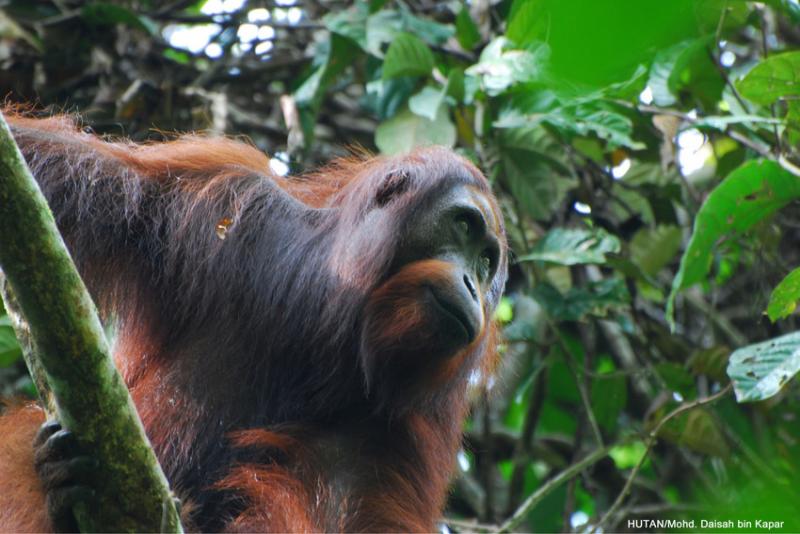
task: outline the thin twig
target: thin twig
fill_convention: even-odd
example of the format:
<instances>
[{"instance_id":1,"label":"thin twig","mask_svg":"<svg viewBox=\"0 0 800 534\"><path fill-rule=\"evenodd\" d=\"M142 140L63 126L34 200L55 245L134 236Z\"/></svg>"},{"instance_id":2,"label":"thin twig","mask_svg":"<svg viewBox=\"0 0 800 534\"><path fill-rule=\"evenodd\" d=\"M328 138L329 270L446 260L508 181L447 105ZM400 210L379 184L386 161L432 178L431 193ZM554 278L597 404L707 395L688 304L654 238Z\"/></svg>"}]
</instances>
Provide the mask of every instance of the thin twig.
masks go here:
<instances>
[{"instance_id":1,"label":"thin twig","mask_svg":"<svg viewBox=\"0 0 800 534\"><path fill-rule=\"evenodd\" d=\"M512 459L513 469L509 487L509 492L507 513L511 513L515 507L521 493L524 488L524 475L528 465L528 459L530 455L530 445L534 435L544 403L547 383L546 363L541 363L536 370L530 393L529 407L525 416L521 433L515 445Z\"/></svg>"},{"instance_id":2,"label":"thin twig","mask_svg":"<svg viewBox=\"0 0 800 534\"><path fill-rule=\"evenodd\" d=\"M715 394L708 397L683 404L662 418L656 426L649 434L647 441L645 450L638 462L632 470L623 488L612 505L598 522L593 527L592 532L597 533L603 531L606 525L613 516L617 513L630 491L634 481L658 438L658 434L666 423L679 415L704 405L710 404L726 396L732 389L732 385L730 382L727 386Z\"/></svg>"},{"instance_id":3,"label":"thin twig","mask_svg":"<svg viewBox=\"0 0 800 534\"><path fill-rule=\"evenodd\" d=\"M800 167L791 162L783 155L776 155L771 151L769 146L753 140L729 126L721 131L730 138L751 149L763 157L776 162L785 170L795 176L800 177ZM623 101L614 101L630 109L634 109L644 113L668 115L678 117L691 124L697 123L698 119L694 118L683 112L672 109L646 105L638 105Z\"/></svg>"},{"instance_id":4,"label":"thin twig","mask_svg":"<svg viewBox=\"0 0 800 534\"><path fill-rule=\"evenodd\" d=\"M766 11L762 9L760 13L760 25L762 41L763 57L766 60L769 56L769 50L767 34L767 26ZM782 153L782 144L777 124L773 124L773 133L775 137L775 153L780 156ZM772 103L769 107L772 118L777 118L775 103Z\"/></svg>"},{"instance_id":5,"label":"thin twig","mask_svg":"<svg viewBox=\"0 0 800 534\"><path fill-rule=\"evenodd\" d=\"M613 446L620 446L616 445L599 448L590 453L581 460L568 467L539 487L537 491L530 495L505 522L501 524L497 531L503 533L515 530L524 520L527 515L533 508L553 491L566 482L603 458L606 457Z\"/></svg>"},{"instance_id":6,"label":"thin twig","mask_svg":"<svg viewBox=\"0 0 800 534\"><path fill-rule=\"evenodd\" d=\"M750 113L749 105L742 97L735 86L731 81L727 71L721 63L721 54L713 54L713 48L719 50L720 38L724 23L725 17L729 8L726 8L722 10L715 35L714 46L709 52L712 62L725 83L729 88L734 97L745 112Z\"/></svg>"},{"instance_id":7,"label":"thin twig","mask_svg":"<svg viewBox=\"0 0 800 534\"><path fill-rule=\"evenodd\" d=\"M593 433L595 439L600 447L604 445L601 430L591 407L591 402L587 391L580 376L577 371L577 367L573 356L571 350L566 342L560 329L552 321L548 321L555 332L560 345L565 353L565 360L575 380L587 418Z\"/></svg>"},{"instance_id":8,"label":"thin twig","mask_svg":"<svg viewBox=\"0 0 800 534\"><path fill-rule=\"evenodd\" d=\"M459 530L467 532L488 533L497 532L497 526L492 524L487 524L481 523L475 520L467 520L452 518L444 518L443 522L447 525L454 527Z\"/></svg>"}]
</instances>

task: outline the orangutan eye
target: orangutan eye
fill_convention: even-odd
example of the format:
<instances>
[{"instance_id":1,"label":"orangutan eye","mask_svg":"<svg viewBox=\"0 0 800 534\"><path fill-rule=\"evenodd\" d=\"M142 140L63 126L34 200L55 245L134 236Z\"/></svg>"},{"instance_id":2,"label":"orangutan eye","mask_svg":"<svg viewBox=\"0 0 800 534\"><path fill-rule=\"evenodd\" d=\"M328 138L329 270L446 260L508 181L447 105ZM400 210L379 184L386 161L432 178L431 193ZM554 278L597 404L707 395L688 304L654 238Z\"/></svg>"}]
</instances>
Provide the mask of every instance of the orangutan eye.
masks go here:
<instances>
[{"instance_id":1,"label":"orangutan eye","mask_svg":"<svg viewBox=\"0 0 800 534\"><path fill-rule=\"evenodd\" d=\"M493 276L496 270L499 259L499 251L495 248L490 246L484 250L479 258L479 262L478 267L482 280L487 280Z\"/></svg>"},{"instance_id":2,"label":"orangutan eye","mask_svg":"<svg viewBox=\"0 0 800 534\"><path fill-rule=\"evenodd\" d=\"M469 221L464 217L459 217L456 221L456 223L459 233L465 236L469 236L471 229Z\"/></svg>"}]
</instances>

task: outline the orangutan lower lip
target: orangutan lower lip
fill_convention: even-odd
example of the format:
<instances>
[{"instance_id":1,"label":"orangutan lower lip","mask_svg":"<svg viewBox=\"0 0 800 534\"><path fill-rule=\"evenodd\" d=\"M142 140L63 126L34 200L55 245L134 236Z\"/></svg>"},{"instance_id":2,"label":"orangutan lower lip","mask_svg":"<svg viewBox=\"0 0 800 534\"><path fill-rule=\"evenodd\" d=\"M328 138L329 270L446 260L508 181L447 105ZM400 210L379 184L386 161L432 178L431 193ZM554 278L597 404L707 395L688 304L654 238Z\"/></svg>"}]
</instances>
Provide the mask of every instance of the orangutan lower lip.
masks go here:
<instances>
[{"instance_id":1,"label":"orangutan lower lip","mask_svg":"<svg viewBox=\"0 0 800 534\"><path fill-rule=\"evenodd\" d=\"M437 306L446 315L450 317L458 323L462 328L466 337L466 341L471 342L474 338L476 333L474 328L463 310L458 306L442 296L433 288L427 288L432 295L432 299Z\"/></svg>"}]
</instances>

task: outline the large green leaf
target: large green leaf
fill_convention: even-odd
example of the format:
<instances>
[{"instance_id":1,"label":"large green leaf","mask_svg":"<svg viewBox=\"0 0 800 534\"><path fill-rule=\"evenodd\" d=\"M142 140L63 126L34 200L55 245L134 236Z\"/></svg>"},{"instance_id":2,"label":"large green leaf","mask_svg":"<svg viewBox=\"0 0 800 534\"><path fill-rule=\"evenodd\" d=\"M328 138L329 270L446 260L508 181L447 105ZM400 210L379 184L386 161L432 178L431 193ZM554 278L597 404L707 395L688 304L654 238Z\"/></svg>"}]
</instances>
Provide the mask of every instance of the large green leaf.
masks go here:
<instances>
[{"instance_id":1,"label":"large green leaf","mask_svg":"<svg viewBox=\"0 0 800 534\"><path fill-rule=\"evenodd\" d=\"M530 252L518 258L518 261L542 261L564 265L589 264L602 264L606 262L606 254L620 252L620 243L618 238L599 228L595 229L578 229L556 228L551 230L533 246Z\"/></svg>"},{"instance_id":2,"label":"large green leaf","mask_svg":"<svg viewBox=\"0 0 800 534\"><path fill-rule=\"evenodd\" d=\"M678 292L704 279L710 269L714 247L720 239L733 234L744 232L793 200L800 198L800 180L772 161L754 160L743 164L729 175L710 194L697 214L691 238L681 260L680 267L673 282L667 305L667 319L674 327L674 300Z\"/></svg>"},{"instance_id":3,"label":"large green leaf","mask_svg":"<svg viewBox=\"0 0 800 534\"><path fill-rule=\"evenodd\" d=\"M402 76L424 76L430 74L434 65L433 55L428 47L420 38L408 33L400 33L391 44L386 54L383 67L383 79L390 79Z\"/></svg>"},{"instance_id":4,"label":"large green leaf","mask_svg":"<svg viewBox=\"0 0 800 534\"><path fill-rule=\"evenodd\" d=\"M767 313L771 321L773 322L786 317L793 313L796 308L798 300L800 300L800 268L796 268L785 277L773 290L771 294L767 309Z\"/></svg>"},{"instance_id":5,"label":"large green leaf","mask_svg":"<svg viewBox=\"0 0 800 534\"><path fill-rule=\"evenodd\" d=\"M456 130L448 115L446 107L440 106L435 120L430 120L419 116L408 110L403 110L393 117L382 123L378 127L375 134L375 142L382 153L389 154L405 153L418 146L435 145L442 145L451 147L455 144L456 136Z\"/></svg>"},{"instance_id":6,"label":"large green leaf","mask_svg":"<svg viewBox=\"0 0 800 534\"><path fill-rule=\"evenodd\" d=\"M704 35L713 35L725 9L723 26L741 19L740 15L748 13L747 3L722 0L572 0L515 0L509 13L506 36L518 46L525 46L537 42L547 42L553 51L549 66L560 79L596 88L627 78L641 64L649 64L656 53L676 43ZM713 67L708 74L718 74ZM698 54L697 61L704 59Z\"/></svg>"},{"instance_id":7,"label":"large green leaf","mask_svg":"<svg viewBox=\"0 0 800 534\"><path fill-rule=\"evenodd\" d=\"M794 51L771 56L763 60L757 65L741 80L736 84L739 91L743 96L756 103L766 105L770 104L780 97L791 95L800 95L800 51Z\"/></svg>"},{"instance_id":8,"label":"large green leaf","mask_svg":"<svg viewBox=\"0 0 800 534\"><path fill-rule=\"evenodd\" d=\"M738 402L748 402L764 400L778 393L783 386L800 370L800 332L796 332L773 339L744 347L734 351L730 358L727 370L728 374L732 381Z\"/></svg>"}]
</instances>

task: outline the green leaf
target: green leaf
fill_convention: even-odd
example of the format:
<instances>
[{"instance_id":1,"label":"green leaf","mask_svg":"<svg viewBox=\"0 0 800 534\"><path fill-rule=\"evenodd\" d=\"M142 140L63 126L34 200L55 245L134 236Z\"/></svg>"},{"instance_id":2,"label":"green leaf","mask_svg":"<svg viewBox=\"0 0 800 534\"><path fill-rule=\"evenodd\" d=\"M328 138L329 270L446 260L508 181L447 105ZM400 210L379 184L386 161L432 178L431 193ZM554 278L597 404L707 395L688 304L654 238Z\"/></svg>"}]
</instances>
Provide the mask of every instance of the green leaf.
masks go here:
<instances>
[{"instance_id":1,"label":"green leaf","mask_svg":"<svg viewBox=\"0 0 800 534\"><path fill-rule=\"evenodd\" d=\"M106 25L123 24L135 28L143 30L151 35L158 35L158 28L151 19L145 16L137 14L127 8L109 3L101 2L94 2L84 6L81 11L81 15L88 23L99 26Z\"/></svg>"},{"instance_id":2,"label":"green leaf","mask_svg":"<svg viewBox=\"0 0 800 534\"><path fill-rule=\"evenodd\" d=\"M7 40L12 42L16 40L23 40L33 47L40 53L44 53L44 46L42 40L38 37L30 33L24 29L4 11L0 9L0 39Z\"/></svg>"},{"instance_id":3,"label":"green leaf","mask_svg":"<svg viewBox=\"0 0 800 534\"><path fill-rule=\"evenodd\" d=\"M576 179L566 176L569 172L563 150L546 131L542 126L531 127L500 130L497 135L501 162L500 177L510 190L521 210L537 220L547 221L560 206L568 191L577 185Z\"/></svg>"},{"instance_id":4,"label":"green leaf","mask_svg":"<svg viewBox=\"0 0 800 534\"><path fill-rule=\"evenodd\" d=\"M404 110L378 126L375 135L375 142L383 154L395 154L408 152L415 147L429 145L442 145L450 147L454 146L456 138L456 130L448 115L446 108L442 105L434 121L419 116L408 110Z\"/></svg>"},{"instance_id":5,"label":"green leaf","mask_svg":"<svg viewBox=\"0 0 800 534\"><path fill-rule=\"evenodd\" d=\"M670 420L660 429L658 436L666 440L688 448L694 451L724 458L729 456L730 450L719 424L712 414L705 409L701 407L693 409Z\"/></svg>"},{"instance_id":6,"label":"green leaf","mask_svg":"<svg viewBox=\"0 0 800 534\"><path fill-rule=\"evenodd\" d=\"M385 47L390 44L403 32L418 36L424 41L432 45L440 45L454 35L455 31L452 25L444 24L416 16L401 3L401 10L375 10L374 5L368 6L366 2L356 2L351 8L327 15L324 19L326 26L331 32L336 33L353 41L365 51L374 56L380 58L384 57Z\"/></svg>"},{"instance_id":7,"label":"green leaf","mask_svg":"<svg viewBox=\"0 0 800 534\"><path fill-rule=\"evenodd\" d=\"M494 314L494 319L502 323L509 323L514 319L513 306L511 300L507 297L502 297Z\"/></svg>"},{"instance_id":8,"label":"green leaf","mask_svg":"<svg viewBox=\"0 0 800 534\"><path fill-rule=\"evenodd\" d=\"M178 50L170 48L166 48L163 53L164 57L172 60L183 65L186 65L190 63L191 57L188 53Z\"/></svg>"},{"instance_id":9,"label":"green leaf","mask_svg":"<svg viewBox=\"0 0 800 534\"><path fill-rule=\"evenodd\" d=\"M391 44L386 54L383 67L383 79L390 79L402 76L424 76L430 74L434 65L434 57L427 45L419 38L411 34L401 32Z\"/></svg>"},{"instance_id":10,"label":"green leaf","mask_svg":"<svg viewBox=\"0 0 800 534\"><path fill-rule=\"evenodd\" d=\"M606 317L610 311L622 309L628 305L630 298L623 279L616 278L610 278L595 282L591 282L582 287L573 287L564 294L548 283L539 283L532 292L532 296L545 308L550 316L557 320L576 321L583 319L587 315Z\"/></svg>"},{"instance_id":11,"label":"green leaf","mask_svg":"<svg viewBox=\"0 0 800 534\"><path fill-rule=\"evenodd\" d=\"M679 42L657 53L651 67L648 85L652 88L654 104L658 106L671 106L677 102L677 98L683 90L689 90L704 103L708 109L715 109L715 105L720 99L724 86L724 82L708 55L710 37L703 37Z\"/></svg>"},{"instance_id":12,"label":"green leaf","mask_svg":"<svg viewBox=\"0 0 800 534\"><path fill-rule=\"evenodd\" d=\"M369 51L367 45L367 20L369 16L369 11L365 2L357 2L354 6L349 9L329 13L323 19L324 24L329 31L351 40L355 42L365 50Z\"/></svg>"},{"instance_id":13,"label":"green leaf","mask_svg":"<svg viewBox=\"0 0 800 534\"><path fill-rule=\"evenodd\" d=\"M518 262L529 261L542 261L564 265L589 264L604 264L606 260L606 254L620 252L620 243L618 238L599 228L593 229L576 229L556 228L551 230L533 246L529 253L518 258Z\"/></svg>"},{"instance_id":14,"label":"green leaf","mask_svg":"<svg viewBox=\"0 0 800 534\"><path fill-rule=\"evenodd\" d=\"M792 95L800 95L800 51L794 51L770 56L763 60L757 65L742 79L738 81L736 85L741 95L758 104L767 105L782 97Z\"/></svg>"},{"instance_id":15,"label":"green leaf","mask_svg":"<svg viewBox=\"0 0 800 534\"><path fill-rule=\"evenodd\" d=\"M478 62L467 69L466 74L480 79L483 88L489 96L499 95L516 83L534 81L542 78L545 66L550 53L549 47L543 43L532 44L527 50L515 49L510 41L503 37L497 37L484 48Z\"/></svg>"},{"instance_id":16,"label":"green leaf","mask_svg":"<svg viewBox=\"0 0 800 534\"><path fill-rule=\"evenodd\" d=\"M630 243L631 260L641 268L643 272L652 277L658 274L658 272L670 262L680 249L682 238L682 233L680 227L663 225L655 228L644 228L636 233Z\"/></svg>"},{"instance_id":17,"label":"green leaf","mask_svg":"<svg viewBox=\"0 0 800 534\"><path fill-rule=\"evenodd\" d=\"M693 378L689 372L681 365L671 362L661 362L654 367L666 386L672 392L677 392L686 397L690 395L695 388L695 383Z\"/></svg>"},{"instance_id":18,"label":"green leaf","mask_svg":"<svg viewBox=\"0 0 800 534\"><path fill-rule=\"evenodd\" d=\"M363 102L366 108L374 113L381 120L387 119L395 115L406 103L417 85L415 79L406 77L389 80L376 79L366 84L366 94Z\"/></svg>"},{"instance_id":19,"label":"green leaf","mask_svg":"<svg viewBox=\"0 0 800 534\"><path fill-rule=\"evenodd\" d=\"M331 32L328 41L321 46L314 60L314 69L311 73L295 90L293 96L300 111L305 143L307 147L313 141L315 124L318 110L327 90L335 80L354 60L359 50L353 41L338 34Z\"/></svg>"},{"instance_id":20,"label":"green leaf","mask_svg":"<svg viewBox=\"0 0 800 534\"><path fill-rule=\"evenodd\" d=\"M643 442L637 441L630 444L618 445L611 448L608 455L613 459L615 464L618 469L628 469L636 466L646 452L646 448Z\"/></svg>"},{"instance_id":21,"label":"green leaf","mask_svg":"<svg viewBox=\"0 0 800 534\"><path fill-rule=\"evenodd\" d=\"M731 355L727 371L733 383L737 401L741 403L765 400L777 394L780 390L800 369L800 332L796 332L738 349Z\"/></svg>"},{"instance_id":22,"label":"green leaf","mask_svg":"<svg viewBox=\"0 0 800 534\"><path fill-rule=\"evenodd\" d=\"M320 55L314 59L317 67L312 73L294 92L295 101L300 106L305 106L316 108L319 104L329 86L342 71L354 61L357 49L351 41L331 32L329 42L321 50Z\"/></svg>"},{"instance_id":23,"label":"green leaf","mask_svg":"<svg viewBox=\"0 0 800 534\"><path fill-rule=\"evenodd\" d=\"M691 41L685 41L673 45L663 50L661 50L656 54L650 69L650 76L648 81L648 85L652 91L654 105L663 107L670 106L676 103L677 99L673 93L669 81L676 64L680 56L689 48Z\"/></svg>"},{"instance_id":24,"label":"green leaf","mask_svg":"<svg viewBox=\"0 0 800 534\"><path fill-rule=\"evenodd\" d=\"M644 144L632 138L633 130L633 121L613 105L607 102L588 100L581 99L544 112L524 113L518 108L507 108L501 111L498 120L493 124L497 128L516 128L535 125L541 123L546 123L556 128L568 136L586 136L593 134L606 141L610 148L625 146L634 150L645 148Z\"/></svg>"},{"instance_id":25,"label":"green leaf","mask_svg":"<svg viewBox=\"0 0 800 534\"><path fill-rule=\"evenodd\" d=\"M638 65L650 63L655 54L677 43L705 34L714 34L720 19L724 18L725 27L740 12L749 10L745 2L732 2L728 0L671 0L667 1L617 0L572 2L561 0L514 0L509 12L506 36L519 46L525 46L535 42L547 42L553 51L549 67L557 78L579 86L597 88L628 78ZM715 68L698 54L695 58L698 68L705 64L711 67L706 74L719 76Z\"/></svg>"},{"instance_id":26,"label":"green leaf","mask_svg":"<svg viewBox=\"0 0 800 534\"><path fill-rule=\"evenodd\" d=\"M792 146L796 146L800 145L800 100L789 100L786 102L787 112L785 117L786 123L786 136L788 141Z\"/></svg>"},{"instance_id":27,"label":"green leaf","mask_svg":"<svg viewBox=\"0 0 800 534\"><path fill-rule=\"evenodd\" d=\"M796 308L798 300L800 300L800 268L796 268L785 277L773 290L771 294L767 309L767 313L770 319L773 323L792 314Z\"/></svg>"},{"instance_id":28,"label":"green leaf","mask_svg":"<svg viewBox=\"0 0 800 534\"><path fill-rule=\"evenodd\" d=\"M448 77L446 84L440 89L430 86L426 86L409 99L409 109L414 113L430 120L435 120L441 106L445 103L447 96L452 95L459 95L463 98L463 72L458 69L453 69Z\"/></svg>"},{"instance_id":29,"label":"green leaf","mask_svg":"<svg viewBox=\"0 0 800 534\"><path fill-rule=\"evenodd\" d=\"M16 339L13 329L10 325L10 321L4 315L3 319L7 319L0 326L0 368L9 366L16 362L22 355L21 349Z\"/></svg>"},{"instance_id":30,"label":"green leaf","mask_svg":"<svg viewBox=\"0 0 800 534\"><path fill-rule=\"evenodd\" d=\"M596 377L592 383L590 399L593 410L597 421L601 428L607 432L612 433L616 430L618 419L627 402L627 392L626 377L622 375L610 375L608 376L600 375Z\"/></svg>"},{"instance_id":31,"label":"green leaf","mask_svg":"<svg viewBox=\"0 0 800 534\"><path fill-rule=\"evenodd\" d=\"M481 40L481 36L477 27L471 17L469 11L466 6L463 6L456 17L455 23L456 29L456 38L463 49L469 51L473 49Z\"/></svg>"},{"instance_id":32,"label":"green leaf","mask_svg":"<svg viewBox=\"0 0 800 534\"><path fill-rule=\"evenodd\" d=\"M727 382L728 378L725 371L730 357L730 349L725 346L715 346L710 348L695 351L686 363L693 374L698 375L702 374L710 377L719 382Z\"/></svg>"},{"instance_id":33,"label":"green leaf","mask_svg":"<svg viewBox=\"0 0 800 534\"><path fill-rule=\"evenodd\" d=\"M529 44L539 39L545 33L549 18L545 10L544 2L525 0L515 0L512 5L508 18L508 22L506 31L506 35L510 40L518 45L524 45Z\"/></svg>"},{"instance_id":34,"label":"green leaf","mask_svg":"<svg viewBox=\"0 0 800 534\"><path fill-rule=\"evenodd\" d=\"M426 86L421 90L409 99L409 109L415 114L430 120L435 120L440 107L444 101L446 95L445 91L430 86Z\"/></svg>"},{"instance_id":35,"label":"green leaf","mask_svg":"<svg viewBox=\"0 0 800 534\"><path fill-rule=\"evenodd\" d=\"M505 339L509 341L533 341L538 342L543 339L547 327L545 319L543 315L544 311L537 301L526 295L520 294L514 298L513 320L510 324L505 325L503 333Z\"/></svg>"},{"instance_id":36,"label":"green leaf","mask_svg":"<svg viewBox=\"0 0 800 534\"><path fill-rule=\"evenodd\" d=\"M446 94L459 102L463 101L465 97L465 86L464 71L458 68L453 68L449 73L447 82L445 89Z\"/></svg>"},{"instance_id":37,"label":"green leaf","mask_svg":"<svg viewBox=\"0 0 800 534\"><path fill-rule=\"evenodd\" d=\"M449 24L443 24L427 18L423 18L416 15L402 2L398 2L402 31L418 36L430 45L442 45L449 39L455 35L455 28Z\"/></svg>"},{"instance_id":38,"label":"green leaf","mask_svg":"<svg viewBox=\"0 0 800 534\"><path fill-rule=\"evenodd\" d=\"M674 300L678 292L704 279L710 269L714 247L720 239L729 235L743 233L793 200L800 198L800 180L772 161L754 160L745 163L730 174L709 195L697 215L689 243L681 259L680 267L674 279L667 303L667 320L674 329Z\"/></svg>"}]
</instances>

